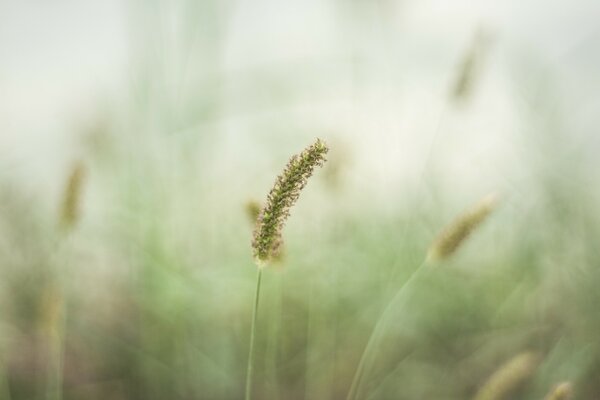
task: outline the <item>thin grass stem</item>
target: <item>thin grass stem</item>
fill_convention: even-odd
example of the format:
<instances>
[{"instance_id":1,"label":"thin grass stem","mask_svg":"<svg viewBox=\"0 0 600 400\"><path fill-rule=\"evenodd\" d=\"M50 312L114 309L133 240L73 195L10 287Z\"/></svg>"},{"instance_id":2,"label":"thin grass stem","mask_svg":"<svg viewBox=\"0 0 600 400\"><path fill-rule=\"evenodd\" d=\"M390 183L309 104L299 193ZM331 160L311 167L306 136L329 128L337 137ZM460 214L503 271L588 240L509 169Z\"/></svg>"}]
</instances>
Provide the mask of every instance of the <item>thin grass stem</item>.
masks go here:
<instances>
[{"instance_id":1,"label":"thin grass stem","mask_svg":"<svg viewBox=\"0 0 600 400\"><path fill-rule=\"evenodd\" d=\"M255 344L255 340L257 325L258 309L260 293L262 272L262 268L257 268L257 282L255 295L255 299L253 308L251 329L250 336L249 354L248 358L246 382L245 396L245 400L251 400L252 385L254 369Z\"/></svg>"}]
</instances>

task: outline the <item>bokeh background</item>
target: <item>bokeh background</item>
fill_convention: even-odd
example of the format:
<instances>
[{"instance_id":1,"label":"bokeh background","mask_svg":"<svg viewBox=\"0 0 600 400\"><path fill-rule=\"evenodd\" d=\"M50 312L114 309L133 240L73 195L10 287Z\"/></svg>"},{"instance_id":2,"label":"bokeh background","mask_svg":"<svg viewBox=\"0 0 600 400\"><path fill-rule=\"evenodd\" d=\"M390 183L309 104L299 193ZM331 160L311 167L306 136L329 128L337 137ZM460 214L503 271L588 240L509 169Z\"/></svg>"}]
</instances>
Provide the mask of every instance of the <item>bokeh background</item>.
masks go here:
<instances>
[{"instance_id":1,"label":"bokeh background","mask_svg":"<svg viewBox=\"0 0 600 400\"><path fill-rule=\"evenodd\" d=\"M398 309L376 359L356 397L364 399L472 399L503 364L521 354L536 354L538 361L507 399L542 399L556 382L570 381L576 399L600 399L600 178L597 155L600 150L600 5L597 1L331 0L74 1L0 0L0 399L235 399L243 397L256 269L250 246L253 223L248 214L248 202L262 202L289 157L320 137L330 145L329 161L308 184L285 229L286 252L282 262L264 271L258 326L255 399L345 399L373 326L392 297L422 261L432 240L455 216L492 191L502 199L497 210L456 255L415 284L412 300Z\"/></svg>"}]
</instances>

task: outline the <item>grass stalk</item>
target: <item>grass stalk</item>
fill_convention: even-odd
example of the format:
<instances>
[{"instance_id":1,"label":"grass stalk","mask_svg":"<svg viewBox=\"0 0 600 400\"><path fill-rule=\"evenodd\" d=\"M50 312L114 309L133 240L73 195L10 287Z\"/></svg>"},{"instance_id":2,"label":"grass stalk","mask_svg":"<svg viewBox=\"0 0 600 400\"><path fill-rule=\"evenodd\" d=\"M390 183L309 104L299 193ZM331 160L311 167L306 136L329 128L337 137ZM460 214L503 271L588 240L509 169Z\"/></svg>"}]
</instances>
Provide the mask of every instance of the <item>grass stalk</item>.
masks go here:
<instances>
[{"instance_id":1,"label":"grass stalk","mask_svg":"<svg viewBox=\"0 0 600 400\"><path fill-rule=\"evenodd\" d=\"M393 312L401 301L406 300L409 288L425 270L426 262L423 262L411 275L407 281L400 287L392 299L388 303L386 307L377 321L375 326L369 338L358 365L346 400L354 400L360 395L365 376L368 376L377 356L379 348L388 324Z\"/></svg>"},{"instance_id":2,"label":"grass stalk","mask_svg":"<svg viewBox=\"0 0 600 400\"><path fill-rule=\"evenodd\" d=\"M254 369L255 347L255 341L257 326L258 310L260 294L262 272L262 268L257 268L257 282L256 286L255 299L253 308L251 328L250 337L249 352L247 368L246 384L245 395L245 400L250 400L251 398L252 386Z\"/></svg>"}]
</instances>

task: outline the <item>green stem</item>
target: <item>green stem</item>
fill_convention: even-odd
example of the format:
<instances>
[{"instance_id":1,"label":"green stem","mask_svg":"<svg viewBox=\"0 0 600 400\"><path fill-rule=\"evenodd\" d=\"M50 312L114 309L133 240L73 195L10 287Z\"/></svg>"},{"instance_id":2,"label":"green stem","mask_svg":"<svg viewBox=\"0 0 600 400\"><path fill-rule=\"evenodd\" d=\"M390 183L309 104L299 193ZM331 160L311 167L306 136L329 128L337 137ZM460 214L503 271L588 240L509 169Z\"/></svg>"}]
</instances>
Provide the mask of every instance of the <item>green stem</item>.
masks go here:
<instances>
[{"instance_id":1,"label":"green stem","mask_svg":"<svg viewBox=\"0 0 600 400\"><path fill-rule=\"evenodd\" d=\"M260 291L261 284L262 268L258 267L257 280L255 298L253 309L252 321L250 337L249 354L248 358L247 371L246 381L245 400L250 400L251 397L253 374L255 346L255 340L257 324L258 310Z\"/></svg>"},{"instance_id":2,"label":"green stem","mask_svg":"<svg viewBox=\"0 0 600 400\"><path fill-rule=\"evenodd\" d=\"M377 351L386 329L391 315L395 308L396 303L403 299L407 298L402 296L407 293L406 290L412 282L416 280L426 263L424 261L411 275L407 281L400 287L395 295L389 302L379 318L371 334L361 357L347 396L347 400L351 400L356 399L359 394L362 387L363 377L369 373L377 356Z\"/></svg>"}]
</instances>

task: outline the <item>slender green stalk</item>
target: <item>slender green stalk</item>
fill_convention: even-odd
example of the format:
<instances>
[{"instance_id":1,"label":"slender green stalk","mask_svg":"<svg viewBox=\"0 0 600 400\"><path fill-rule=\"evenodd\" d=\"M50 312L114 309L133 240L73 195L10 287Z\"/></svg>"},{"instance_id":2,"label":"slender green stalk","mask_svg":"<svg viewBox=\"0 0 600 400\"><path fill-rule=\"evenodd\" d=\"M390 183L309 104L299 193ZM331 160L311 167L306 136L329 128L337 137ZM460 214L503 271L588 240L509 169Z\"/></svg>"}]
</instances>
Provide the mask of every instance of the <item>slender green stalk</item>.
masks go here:
<instances>
[{"instance_id":1,"label":"slender green stalk","mask_svg":"<svg viewBox=\"0 0 600 400\"><path fill-rule=\"evenodd\" d=\"M255 340L257 325L258 309L260 293L261 284L262 268L257 268L257 281L253 311L250 338L249 352L247 368L245 399L250 400L251 398L254 363L255 344Z\"/></svg>"},{"instance_id":2,"label":"slender green stalk","mask_svg":"<svg viewBox=\"0 0 600 400\"><path fill-rule=\"evenodd\" d=\"M352 400L357 398L361 391L364 376L369 373L378 354L379 346L383 337L390 319L399 302L407 299L407 291L409 287L425 269L426 262L423 262L411 275L407 281L399 288L397 292L387 305L378 320L370 336L364 351L361 357L347 396L347 400Z\"/></svg>"}]
</instances>

